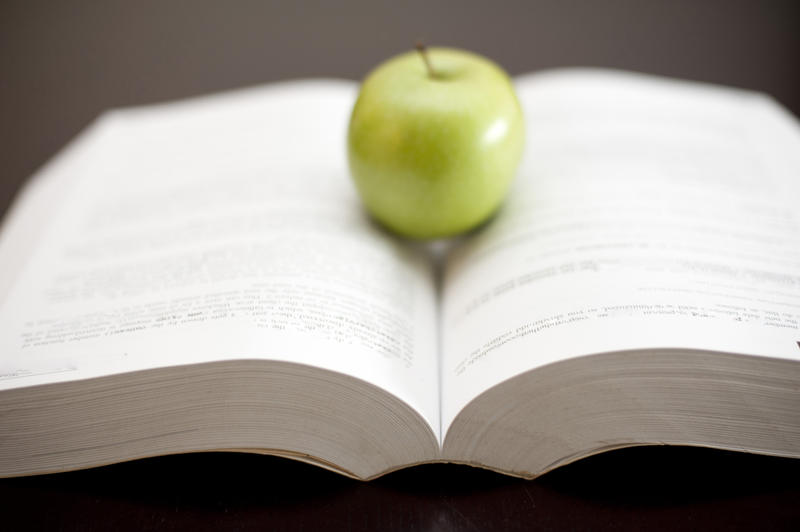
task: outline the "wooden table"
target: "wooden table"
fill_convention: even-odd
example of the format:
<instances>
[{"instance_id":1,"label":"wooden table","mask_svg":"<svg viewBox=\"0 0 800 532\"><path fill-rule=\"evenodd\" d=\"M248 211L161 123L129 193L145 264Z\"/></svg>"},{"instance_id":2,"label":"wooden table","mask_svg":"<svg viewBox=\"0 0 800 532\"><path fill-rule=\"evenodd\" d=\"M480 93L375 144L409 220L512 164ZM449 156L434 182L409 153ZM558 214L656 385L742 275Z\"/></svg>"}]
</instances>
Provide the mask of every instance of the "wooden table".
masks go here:
<instances>
[{"instance_id":1,"label":"wooden table","mask_svg":"<svg viewBox=\"0 0 800 532\"><path fill-rule=\"evenodd\" d=\"M0 6L0 211L6 211L21 183L104 108L155 102L288 78L328 76L358 79L383 58L408 48L414 39L425 38L428 43L464 47L489 55L515 74L556 66L589 65L621 68L751 88L771 93L796 114L800 114L800 3L735 1L677 2L630 0L578 2L542 2L344 2L301 2L285 3L189 1L3 2ZM196 454L157 458L60 475L0 480L0 529L99 530L186 529L245 529L460 530L552 528L673 529L800 529L800 461L698 449L653 447L616 451L567 466L532 482L460 466L435 465L398 472L364 484L307 465L277 458L234 454Z\"/></svg>"}]
</instances>

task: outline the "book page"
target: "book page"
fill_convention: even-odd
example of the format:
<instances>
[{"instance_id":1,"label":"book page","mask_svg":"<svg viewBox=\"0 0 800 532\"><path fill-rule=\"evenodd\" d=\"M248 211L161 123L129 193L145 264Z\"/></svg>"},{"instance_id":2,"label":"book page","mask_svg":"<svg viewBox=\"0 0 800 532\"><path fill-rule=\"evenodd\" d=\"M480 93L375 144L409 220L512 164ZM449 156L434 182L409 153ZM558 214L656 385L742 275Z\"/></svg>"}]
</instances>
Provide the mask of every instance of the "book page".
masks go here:
<instances>
[{"instance_id":1,"label":"book page","mask_svg":"<svg viewBox=\"0 0 800 532\"><path fill-rule=\"evenodd\" d=\"M797 206L800 195L800 139L795 122L766 97L752 93L629 74L584 70L565 70L516 80L526 118L528 147L516 183L499 215L451 255L444 284L443 434L461 407L485 390L517 374L566 358L612 351L664 348L697 349L800 359L800 219Z\"/></svg>"},{"instance_id":2,"label":"book page","mask_svg":"<svg viewBox=\"0 0 800 532\"><path fill-rule=\"evenodd\" d=\"M53 215L54 208L75 183L75 178L80 175L87 158L91 158L94 142L104 135L106 121L98 119L88 126L83 133L71 141L63 148L20 188L14 201L3 217L0 237L0 302L4 301L20 273L30 258L42 234L46 230Z\"/></svg>"},{"instance_id":3,"label":"book page","mask_svg":"<svg viewBox=\"0 0 800 532\"><path fill-rule=\"evenodd\" d=\"M350 182L345 157L345 132L357 85L342 81L310 81L281 84L170 104L110 112L82 148L81 164L70 165L69 186L45 213L49 220L21 275L15 281L0 310L1 388L9 388L168 366L234 359L274 359L321 367L355 376L389 391L415 408L437 431L439 424L435 290L431 265L423 251L388 235L368 219ZM15 234L26 234L25 223L12 224Z\"/></svg>"}]
</instances>

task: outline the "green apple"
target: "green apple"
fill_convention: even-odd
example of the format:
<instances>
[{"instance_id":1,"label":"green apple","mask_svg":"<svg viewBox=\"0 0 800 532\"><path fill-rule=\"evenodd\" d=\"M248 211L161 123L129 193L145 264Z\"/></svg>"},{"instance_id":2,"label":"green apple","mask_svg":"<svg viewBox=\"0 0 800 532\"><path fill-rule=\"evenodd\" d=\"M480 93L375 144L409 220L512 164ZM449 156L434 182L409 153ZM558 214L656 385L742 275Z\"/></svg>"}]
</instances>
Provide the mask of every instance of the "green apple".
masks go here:
<instances>
[{"instance_id":1,"label":"green apple","mask_svg":"<svg viewBox=\"0 0 800 532\"><path fill-rule=\"evenodd\" d=\"M518 166L524 143L524 122L521 109L509 78L503 69L488 59L472 53L456 49L420 47L414 51L391 58L372 71L364 81L352 112L348 133L348 157L351 173L360 195L369 212L392 231L413 238L434 238L454 235L469 230L488 218L502 202Z\"/></svg>"}]
</instances>

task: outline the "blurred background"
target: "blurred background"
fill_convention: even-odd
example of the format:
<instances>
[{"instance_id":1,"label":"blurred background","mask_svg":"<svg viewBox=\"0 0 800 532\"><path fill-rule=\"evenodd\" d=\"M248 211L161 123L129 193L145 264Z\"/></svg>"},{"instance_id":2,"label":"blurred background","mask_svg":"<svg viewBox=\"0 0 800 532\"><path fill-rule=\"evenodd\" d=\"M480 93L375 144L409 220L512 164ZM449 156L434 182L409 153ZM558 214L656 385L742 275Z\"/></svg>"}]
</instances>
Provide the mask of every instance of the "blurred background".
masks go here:
<instances>
[{"instance_id":1,"label":"blurred background","mask_svg":"<svg viewBox=\"0 0 800 532\"><path fill-rule=\"evenodd\" d=\"M487 55L503 65L512 75L559 66L603 66L751 88L772 94L797 115L800 111L800 2L793 0L649 0L417 1L219 1L209 0L75 1L0 0L0 211L4 213L21 183L105 108L162 101L289 78L314 77L362 78L371 67L391 55L408 50L419 37L429 44L462 47Z\"/></svg>"}]
</instances>

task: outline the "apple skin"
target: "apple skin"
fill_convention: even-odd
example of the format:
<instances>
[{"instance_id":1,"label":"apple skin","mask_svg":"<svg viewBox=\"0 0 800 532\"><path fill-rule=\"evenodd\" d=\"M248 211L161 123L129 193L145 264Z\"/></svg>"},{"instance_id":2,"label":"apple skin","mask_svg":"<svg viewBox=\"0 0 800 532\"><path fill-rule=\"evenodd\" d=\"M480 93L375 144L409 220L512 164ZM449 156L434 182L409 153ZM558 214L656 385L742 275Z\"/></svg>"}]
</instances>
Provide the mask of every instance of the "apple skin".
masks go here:
<instances>
[{"instance_id":1,"label":"apple skin","mask_svg":"<svg viewBox=\"0 0 800 532\"><path fill-rule=\"evenodd\" d=\"M348 158L351 174L365 206L374 217L394 232L407 237L424 239L452 236L470 229L487 219L500 205L516 172L524 146L524 121L522 111L508 76L502 68L484 57L458 49L432 48L426 51L436 76L431 77L419 52L414 51L391 58L372 71L364 81L352 112L348 132Z\"/></svg>"}]
</instances>

